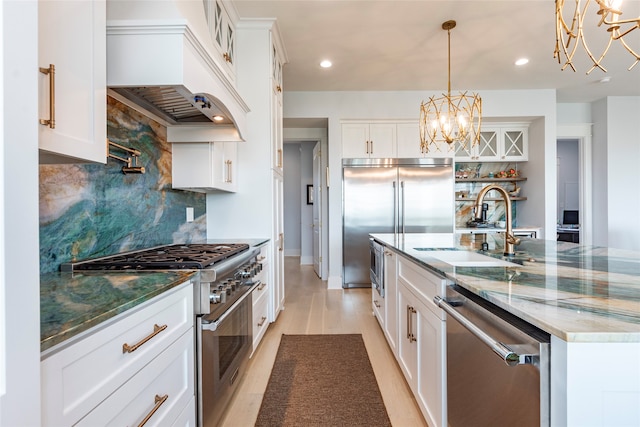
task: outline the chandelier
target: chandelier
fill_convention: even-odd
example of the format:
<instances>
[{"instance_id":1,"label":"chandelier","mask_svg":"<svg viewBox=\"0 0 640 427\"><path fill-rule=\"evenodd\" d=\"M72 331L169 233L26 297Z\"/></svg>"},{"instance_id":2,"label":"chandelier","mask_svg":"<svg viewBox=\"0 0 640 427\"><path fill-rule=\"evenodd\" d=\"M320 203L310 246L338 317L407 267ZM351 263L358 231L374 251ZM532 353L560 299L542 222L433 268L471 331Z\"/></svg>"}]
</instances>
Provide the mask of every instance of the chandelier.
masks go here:
<instances>
[{"instance_id":1,"label":"chandelier","mask_svg":"<svg viewBox=\"0 0 640 427\"><path fill-rule=\"evenodd\" d=\"M450 32L456 25L456 21L450 20L442 23L442 29L448 32L448 85L447 94L437 98L432 96L428 100L421 103L420 110L420 142L421 152L427 153L431 144L439 150L438 143L444 142L448 144L459 143L462 149L466 149L469 143L473 146L478 144L480 136L481 112L481 99L476 93L469 95L465 92L451 96L451 64Z\"/></svg>"},{"instance_id":2,"label":"chandelier","mask_svg":"<svg viewBox=\"0 0 640 427\"><path fill-rule=\"evenodd\" d=\"M636 29L640 28L640 16L632 19L619 19L622 14L621 4L623 0L594 0L600 9L596 12L599 16L598 28L604 25L609 34L608 42L597 59L589 47L585 37L584 19L591 0L586 0L583 8L580 0L570 0L576 5L572 15L568 16L571 20L567 21L564 14L565 0L556 0L556 44L553 56L561 63L561 55L567 59L561 69L564 70L568 65L576 72L573 62L574 55L580 43L583 47L593 64L586 74L598 68L605 72L607 71L601 63L614 41L618 41L636 59L627 70L631 70L640 60L640 55L622 38Z\"/></svg>"}]
</instances>

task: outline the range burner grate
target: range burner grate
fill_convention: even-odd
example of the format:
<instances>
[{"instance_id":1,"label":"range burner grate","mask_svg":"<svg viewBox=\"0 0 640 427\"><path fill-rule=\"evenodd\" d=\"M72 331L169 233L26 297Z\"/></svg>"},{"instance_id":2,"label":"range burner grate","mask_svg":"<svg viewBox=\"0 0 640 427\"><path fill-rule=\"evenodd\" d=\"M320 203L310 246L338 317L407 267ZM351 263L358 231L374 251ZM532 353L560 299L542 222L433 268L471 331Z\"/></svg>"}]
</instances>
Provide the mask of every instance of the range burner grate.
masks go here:
<instances>
[{"instance_id":1,"label":"range burner grate","mask_svg":"<svg viewBox=\"0 0 640 427\"><path fill-rule=\"evenodd\" d=\"M149 269L203 269L249 249L249 244L235 243L233 244L178 244L131 252L73 263L73 270L134 270Z\"/></svg>"}]
</instances>

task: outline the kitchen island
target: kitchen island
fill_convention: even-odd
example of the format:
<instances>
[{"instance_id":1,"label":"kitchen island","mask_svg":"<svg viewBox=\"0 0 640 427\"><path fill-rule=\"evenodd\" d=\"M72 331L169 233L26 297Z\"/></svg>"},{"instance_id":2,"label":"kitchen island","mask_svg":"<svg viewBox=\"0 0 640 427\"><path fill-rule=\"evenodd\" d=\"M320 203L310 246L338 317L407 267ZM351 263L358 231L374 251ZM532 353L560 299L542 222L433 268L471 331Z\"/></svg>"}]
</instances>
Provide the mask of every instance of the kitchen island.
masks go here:
<instances>
[{"instance_id":1,"label":"kitchen island","mask_svg":"<svg viewBox=\"0 0 640 427\"><path fill-rule=\"evenodd\" d=\"M409 234L397 239L391 234L373 234L375 239L397 254L477 295L551 335L551 425L585 426L590 425L611 426L640 425L640 253L615 249L536 239L523 239L514 256L507 258L514 266L454 266L431 256L437 251L473 251L499 259L503 258L503 236L499 234ZM483 242L488 250L482 251Z\"/></svg>"}]
</instances>

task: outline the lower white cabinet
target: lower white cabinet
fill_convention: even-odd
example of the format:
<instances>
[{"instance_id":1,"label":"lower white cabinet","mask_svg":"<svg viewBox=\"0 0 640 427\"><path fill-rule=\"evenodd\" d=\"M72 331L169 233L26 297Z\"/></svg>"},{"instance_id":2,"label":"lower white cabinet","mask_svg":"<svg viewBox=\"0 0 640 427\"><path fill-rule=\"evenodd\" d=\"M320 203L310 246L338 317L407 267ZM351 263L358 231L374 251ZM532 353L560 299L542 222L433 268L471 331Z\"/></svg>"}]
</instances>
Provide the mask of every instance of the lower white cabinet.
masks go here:
<instances>
[{"instance_id":1,"label":"lower white cabinet","mask_svg":"<svg viewBox=\"0 0 640 427\"><path fill-rule=\"evenodd\" d=\"M428 424L435 427L446 426L446 342L445 315L432 301L434 292L444 292L445 280L429 272L399 255L398 260L397 294L398 304L398 327L397 360L405 377Z\"/></svg>"},{"instance_id":2,"label":"lower white cabinet","mask_svg":"<svg viewBox=\"0 0 640 427\"><path fill-rule=\"evenodd\" d=\"M237 191L237 142L212 142L200 143L172 143L172 188L201 192L218 191L233 192Z\"/></svg>"},{"instance_id":3,"label":"lower white cabinet","mask_svg":"<svg viewBox=\"0 0 640 427\"><path fill-rule=\"evenodd\" d=\"M391 349L394 355L397 355L398 327L397 308L398 310L397 297L397 262L398 256L393 252L385 248L384 251L384 270L385 292L385 322L383 327L386 338Z\"/></svg>"},{"instance_id":4,"label":"lower white cabinet","mask_svg":"<svg viewBox=\"0 0 640 427\"><path fill-rule=\"evenodd\" d=\"M258 256L258 262L262 264L262 270L255 278L262 283L252 292L252 325L253 339L252 356L266 332L270 322L268 321L269 311L269 295L270 291L269 280L269 268L268 255L269 245L265 244L260 248L260 252Z\"/></svg>"},{"instance_id":5,"label":"lower white cabinet","mask_svg":"<svg viewBox=\"0 0 640 427\"><path fill-rule=\"evenodd\" d=\"M385 299L381 297L377 290L372 285L372 307L374 316L375 316L380 324L381 328L384 330L386 320L385 311Z\"/></svg>"},{"instance_id":6,"label":"lower white cabinet","mask_svg":"<svg viewBox=\"0 0 640 427\"><path fill-rule=\"evenodd\" d=\"M157 406L157 411L149 418L148 425L170 425L192 400L195 394L194 377L193 286L189 281L138 307L121 314L98 326L80 339L68 345L43 354L41 365L41 384L42 426L81 425L111 425L138 424Z\"/></svg>"}]
</instances>

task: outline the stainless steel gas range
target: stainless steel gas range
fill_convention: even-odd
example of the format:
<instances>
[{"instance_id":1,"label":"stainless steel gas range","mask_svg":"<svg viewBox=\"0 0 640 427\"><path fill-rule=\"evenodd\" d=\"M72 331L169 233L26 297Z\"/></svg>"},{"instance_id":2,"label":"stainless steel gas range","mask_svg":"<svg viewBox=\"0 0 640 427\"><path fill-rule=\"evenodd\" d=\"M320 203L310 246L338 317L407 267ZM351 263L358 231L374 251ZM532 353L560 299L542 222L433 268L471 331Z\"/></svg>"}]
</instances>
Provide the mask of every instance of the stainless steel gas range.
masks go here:
<instances>
[{"instance_id":1,"label":"stainless steel gas range","mask_svg":"<svg viewBox=\"0 0 640 427\"><path fill-rule=\"evenodd\" d=\"M179 244L162 246L76 262L61 264L62 271L91 270L198 270L194 283L194 300L196 347L197 420L199 426L209 427L217 425L243 374L248 361L253 339L251 326L252 314L251 292L261 283L254 277L263 269L257 258L260 249L251 247L245 243L220 243L216 244Z\"/></svg>"}]
</instances>

